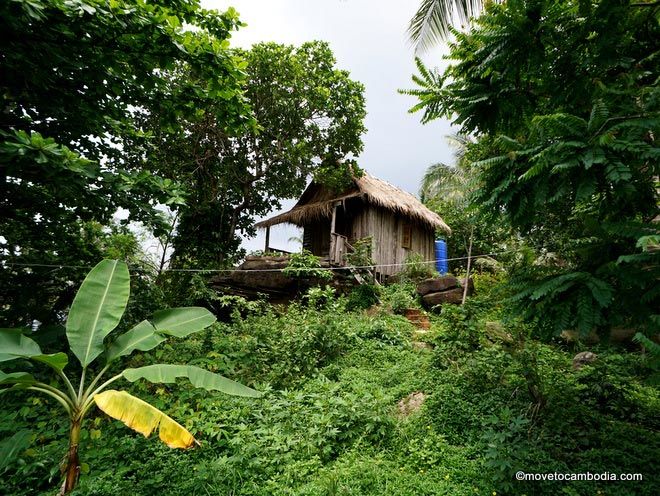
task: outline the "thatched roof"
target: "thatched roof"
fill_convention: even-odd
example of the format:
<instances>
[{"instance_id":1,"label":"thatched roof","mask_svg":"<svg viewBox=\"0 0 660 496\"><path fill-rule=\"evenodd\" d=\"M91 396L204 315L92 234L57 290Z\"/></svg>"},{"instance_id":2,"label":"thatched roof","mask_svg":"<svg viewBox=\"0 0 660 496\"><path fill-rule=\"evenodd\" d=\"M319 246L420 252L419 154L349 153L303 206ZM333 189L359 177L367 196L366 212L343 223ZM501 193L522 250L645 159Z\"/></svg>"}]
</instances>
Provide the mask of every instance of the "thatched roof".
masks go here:
<instances>
[{"instance_id":1,"label":"thatched roof","mask_svg":"<svg viewBox=\"0 0 660 496\"><path fill-rule=\"evenodd\" d=\"M385 181L376 178L366 173L361 177L354 179L354 185L340 194L334 193L312 181L296 204L291 210L260 222L255 226L264 228L283 223L288 223L300 226L326 218L331 218L334 202L355 198L360 198L367 203L377 206L415 221L434 229L440 229L450 233L450 229L441 217L424 206L417 198Z\"/></svg>"}]
</instances>

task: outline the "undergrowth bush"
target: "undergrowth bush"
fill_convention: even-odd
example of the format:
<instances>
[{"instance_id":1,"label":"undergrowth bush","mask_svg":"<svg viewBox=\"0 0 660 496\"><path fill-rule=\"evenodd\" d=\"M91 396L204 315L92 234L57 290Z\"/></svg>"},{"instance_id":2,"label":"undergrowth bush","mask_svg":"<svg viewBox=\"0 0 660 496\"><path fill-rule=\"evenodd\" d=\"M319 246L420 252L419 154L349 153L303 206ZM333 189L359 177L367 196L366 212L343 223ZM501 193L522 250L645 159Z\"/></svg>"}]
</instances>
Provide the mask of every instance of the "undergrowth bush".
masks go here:
<instances>
[{"instance_id":1,"label":"undergrowth bush","mask_svg":"<svg viewBox=\"0 0 660 496\"><path fill-rule=\"evenodd\" d=\"M416 292L416 288L414 284L410 282L402 283L385 286L382 292L384 303L388 305L394 313L403 313L405 309L414 308L420 308Z\"/></svg>"},{"instance_id":2,"label":"undergrowth bush","mask_svg":"<svg viewBox=\"0 0 660 496\"><path fill-rule=\"evenodd\" d=\"M406 282L411 282L415 283L427 278L435 277L439 275L435 269L434 264L424 260L424 258L418 253L413 252L406 257L404 267L399 276L401 281Z\"/></svg>"},{"instance_id":3,"label":"undergrowth bush","mask_svg":"<svg viewBox=\"0 0 660 496\"><path fill-rule=\"evenodd\" d=\"M76 494L104 496L110 494L235 496L420 495L550 495L591 496L595 494L656 496L659 487L653 475L658 472L660 393L648 380L654 373L641 354L601 346L591 349L599 355L595 363L573 370L571 352L531 339L532 328L506 316L497 296L495 280L475 278L480 291L463 306L446 306L432 320L430 334L436 349L416 351L410 344L415 328L403 317L389 312L390 296L413 287L385 287L382 296L385 304L370 312L346 312L346 300L332 295L332 289L313 288L302 301L282 308L224 298L232 309L229 318L194 338L174 340L154 351L131 356L128 366L141 366L165 360L194 364L235 378L266 393L259 402L199 392L185 385L133 384L131 390L184 423L203 445L197 449L164 456L167 449L141 436L114 436L124 426L107 418L93 417L82 436L90 470ZM35 399L18 408L26 393L19 393L0 409L0 438L37 425L40 433L0 477L0 494L47 494L57 476L52 469L61 455L63 426L49 412L54 407L48 399ZM517 470L542 473L644 473L643 482L520 482L514 476ZM413 392L423 392L427 398L418 410L404 416L397 404ZM167 393L174 386L182 393L176 397Z\"/></svg>"},{"instance_id":4,"label":"undergrowth bush","mask_svg":"<svg viewBox=\"0 0 660 496\"><path fill-rule=\"evenodd\" d=\"M332 279L332 271L321 268L320 257L317 257L307 250L303 250L302 252L289 255L289 261L287 266L283 269L282 273L286 276L301 279L311 279L328 280Z\"/></svg>"},{"instance_id":5,"label":"undergrowth bush","mask_svg":"<svg viewBox=\"0 0 660 496\"><path fill-rule=\"evenodd\" d=\"M380 287L373 284L361 284L354 287L349 294L346 305L346 309L350 311L367 309L380 302Z\"/></svg>"}]
</instances>

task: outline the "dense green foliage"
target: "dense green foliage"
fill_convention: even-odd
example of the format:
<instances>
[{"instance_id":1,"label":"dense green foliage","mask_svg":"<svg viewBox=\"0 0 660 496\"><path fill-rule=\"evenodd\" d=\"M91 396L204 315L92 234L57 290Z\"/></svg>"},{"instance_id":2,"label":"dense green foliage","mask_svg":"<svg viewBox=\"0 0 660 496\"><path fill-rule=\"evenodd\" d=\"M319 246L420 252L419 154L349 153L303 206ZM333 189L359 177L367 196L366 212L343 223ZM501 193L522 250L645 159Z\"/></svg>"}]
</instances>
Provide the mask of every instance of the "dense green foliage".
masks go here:
<instances>
[{"instance_id":1,"label":"dense green foliage","mask_svg":"<svg viewBox=\"0 0 660 496\"><path fill-rule=\"evenodd\" d=\"M475 294L461 306L435 306L428 331L414 328L406 309L422 310L414 282L435 274L419 255L409 257L396 285L379 286L370 272L345 297L327 283L331 275L310 252L295 254L284 274L301 279L300 287L322 283L285 307L219 293L209 286L207 273L185 273L190 266L224 267L239 254L237 234L253 232L253 218L301 191L309 176L333 187L359 171L353 159L362 149L364 102L362 86L338 68L327 44L315 41L296 47L260 43L249 50L230 50L228 39L240 23L232 8L223 14L203 10L197 0L13 0L2 3L0 150L0 324L0 343L2 406L0 410L0 494L54 494L65 473L64 493L83 475L75 494L299 496L362 495L659 495L659 326L658 135L660 128L657 2L613 0L516 0L488 3L466 33L453 31L448 70L440 75L418 62L414 111L424 111L422 122L451 116L463 135L456 167L431 166L422 186L422 199L451 225L450 257L516 248L498 269L474 274ZM443 37L453 11L477 13L480 1L424 0L410 30L423 45ZM600 331L605 338L611 329L644 331L620 347L604 338L582 362L573 361L585 344L556 339L562 330ZM167 262L149 262L127 221L139 221L175 251L174 265L185 270L162 272ZM515 473L640 474L644 480L560 482L516 480ZM173 453L94 410L93 405L141 432L166 424L161 438L171 446L197 448ZM102 261L74 301L78 281L103 256L124 260L135 268L130 278L124 262ZM353 266L373 265L366 240L347 259ZM121 379L129 381L127 391L99 391ZM171 206L172 217L165 223L157 204ZM129 212L126 223L112 220L119 207ZM221 391L245 394L253 399L222 396Z\"/></svg>"},{"instance_id":2,"label":"dense green foliage","mask_svg":"<svg viewBox=\"0 0 660 496\"><path fill-rule=\"evenodd\" d=\"M242 87L257 124L234 132L226 132L222 110L226 104L221 100L196 107L196 113L182 120L178 133L174 135L157 121L153 123L154 140L149 143L158 159L146 165L158 175L182 181L190 194L185 205L178 207L180 214L174 244L176 264L183 265L190 260L205 266L221 264L237 252L241 239L238 234L255 235L254 219L279 208L281 199L297 197L304 189L311 174L316 180L339 188L359 170L354 159L362 150L361 136L364 131L365 104L362 85L350 78L348 72L339 69L327 43L310 41L298 47L268 43L256 44L249 49L235 52L244 60L245 80ZM178 71L172 78L172 86L186 88L197 75Z\"/></svg>"},{"instance_id":3,"label":"dense green foliage","mask_svg":"<svg viewBox=\"0 0 660 496\"><path fill-rule=\"evenodd\" d=\"M154 349L172 336L182 338L205 329L217 320L206 308L195 307L166 309L156 312L149 321L144 320L125 333L115 337L110 344L104 343L105 338L118 326L128 303L130 290L129 272L125 263L117 260L103 260L92 269L77 292L66 319L66 336L69 346L69 353L61 352L46 355L24 329L0 329L0 359L9 372L0 371L0 394L16 391L38 392L54 400L63 408L69 423L69 447L60 467L64 481L60 494L70 493L77 484L81 469L78 453L81 429L88 411L94 406L146 436L158 429L162 441L172 448L191 448L195 441L194 437L174 420L153 406L123 391L107 390L109 386L122 378L132 382L143 379L153 383L174 383L177 378L185 377L196 387L242 396L259 397L260 393L223 377L198 367L187 365L154 364L147 367L126 369L108 379L101 379L117 360L138 350L147 351ZM77 382L64 372L68 365L69 355L75 356L81 367L80 376ZM48 366L52 377L42 381L40 375L48 376L38 369L31 373L35 365ZM97 373L91 365L103 354L104 365ZM6 455L10 460L18 454L15 450L12 455ZM0 469L9 464L5 459Z\"/></svg>"},{"instance_id":4,"label":"dense green foliage","mask_svg":"<svg viewBox=\"0 0 660 496\"><path fill-rule=\"evenodd\" d=\"M425 122L443 115L452 116L463 132L476 134L483 156L471 165L477 169L478 185L473 202L499 218L502 214L533 250L533 255L515 268L513 283L518 290L513 301L523 313L550 332L576 328L583 333L612 326L636 326L651 335L658 332L660 299L657 282L659 274L657 177L660 153L657 144L659 118L657 6L617 0L577 1L520 0L490 5L468 33L456 33L449 57L454 62L442 76L420 65L419 89L409 92L420 99L414 110L423 110Z\"/></svg>"},{"instance_id":5,"label":"dense green foliage","mask_svg":"<svg viewBox=\"0 0 660 496\"><path fill-rule=\"evenodd\" d=\"M433 351L412 347L413 327L403 318L384 311L346 312L344 299L331 298L322 305L294 304L287 309L237 304L233 319L187 339L169 341L156 350L131 355L126 365L139 367L162 361L187 363L237 378L266 392L263 400L253 401L199 392L182 383L176 387L182 394L170 395L171 385L133 384L131 390L175 418L186 419L184 425L203 443L199 449L166 454L160 443L138 436L115 436L123 426L104 417L93 417L81 434L88 465L78 493L90 496L121 493L215 495L416 495L569 494L657 495L658 408L660 401L656 388L645 382L651 373L644 355L599 346L598 361L575 372L570 364L574 351L529 339L527 328L513 321L503 325L500 296L491 290L492 280L477 277L476 284L480 296L470 299L465 307L448 307L432 319L432 330L423 339L436 345ZM41 426L41 435L31 437L30 446L7 468L0 484L1 492L20 495L53 489L48 477L56 477L64 427L51 412L58 405L39 399L18 407L18 398L7 397L0 413L0 437L28 427ZM518 482L513 478L516 471L536 472L643 473L644 482ZM406 417L397 413L397 402L418 390L429 395L420 410ZM386 293L407 292L407 288L392 286Z\"/></svg>"},{"instance_id":6,"label":"dense green foliage","mask_svg":"<svg viewBox=\"0 0 660 496\"><path fill-rule=\"evenodd\" d=\"M299 253L294 253L289 256L289 261L287 265L283 270L283 274L290 277L299 278L328 280L332 278L332 274L330 270L325 269L321 267L320 257L314 255L307 250L303 250Z\"/></svg>"},{"instance_id":7,"label":"dense green foliage","mask_svg":"<svg viewBox=\"0 0 660 496\"><path fill-rule=\"evenodd\" d=\"M103 255L96 237L89 238L89 221L108 227L118 207L127 210L130 220L142 221L158 232L165 228L154 205L184 203L186 194L173 180L154 175L142 167L151 159L146 146L152 138L142 125L145 118L156 119L164 133L175 133L181 121L213 103L225 132L234 132L250 124L250 113L243 96L241 60L228 49L228 37L238 24L237 14L231 9L223 14L202 9L197 0L165 0L147 3L134 0L21 0L1 2L0 16L3 20L2 52L0 132L0 254L0 315L6 325L31 325L34 318L47 323L57 322L72 298L67 281L81 282L86 271L67 272L22 264L56 264L93 267ZM195 74L196 80L173 89L168 74L184 69ZM99 237L101 241L108 235L102 231Z\"/></svg>"},{"instance_id":8,"label":"dense green foliage","mask_svg":"<svg viewBox=\"0 0 660 496\"><path fill-rule=\"evenodd\" d=\"M517 247L520 243L519 239L502 216L487 212L472 200L471 194L479 187L478 169L471 164L480 159L489 151L484 145L484 141L476 142L463 135L456 135L449 138L449 142L454 148L455 165L434 164L427 168L420 186L420 198L426 206L440 215L451 228L451 234L441 234L448 239L448 258L457 260L449 261L450 271L457 272L466 268L468 251L472 256L506 252L496 257L501 262L511 258L506 253ZM473 259L471 266L479 270L486 268L490 270L501 270L502 264L489 257ZM419 67L424 70L423 65L418 61Z\"/></svg>"},{"instance_id":9,"label":"dense green foliage","mask_svg":"<svg viewBox=\"0 0 660 496\"><path fill-rule=\"evenodd\" d=\"M163 291L176 300L193 281L185 274L161 276L173 249L169 267L225 267L240 255L241 235L255 235L254 219L301 192L310 176L338 188L353 174L360 174L354 159L362 149L364 110L363 86L338 67L327 43L313 41L297 47L265 43L243 50L229 48L230 33L242 25L232 7L223 13L202 9L198 0L160 0L152 3L133 0L14 0L2 3L0 15L7 25L0 46L2 51L0 137L0 317L7 326L59 324L73 296L73 288L99 259L116 256L106 248L119 238L131 235L125 227L132 222L141 223L146 234L162 241L163 259L148 265L137 249L123 251L119 257L138 268L140 277L151 280L149 293ZM162 207L169 206L171 217L167 220ZM125 214L119 225L114 219L117 213Z\"/></svg>"}]
</instances>

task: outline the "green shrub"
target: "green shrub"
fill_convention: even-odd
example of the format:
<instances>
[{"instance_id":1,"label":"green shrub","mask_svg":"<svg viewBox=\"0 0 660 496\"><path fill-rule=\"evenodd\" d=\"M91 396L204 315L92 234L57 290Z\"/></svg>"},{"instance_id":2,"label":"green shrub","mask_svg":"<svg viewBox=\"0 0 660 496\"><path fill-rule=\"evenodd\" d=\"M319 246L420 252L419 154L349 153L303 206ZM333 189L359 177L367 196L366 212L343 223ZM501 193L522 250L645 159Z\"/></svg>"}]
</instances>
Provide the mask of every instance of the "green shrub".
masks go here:
<instances>
[{"instance_id":1,"label":"green shrub","mask_svg":"<svg viewBox=\"0 0 660 496\"><path fill-rule=\"evenodd\" d=\"M333 277L331 271L321 268L320 258L305 250L304 250L300 253L295 253L291 254L288 264L282 271L285 276L301 279L314 279L329 280Z\"/></svg>"},{"instance_id":2,"label":"green shrub","mask_svg":"<svg viewBox=\"0 0 660 496\"><path fill-rule=\"evenodd\" d=\"M386 304L388 304L394 313L403 313L403 311L410 308L419 307L417 298L415 285L409 282L407 283L401 283L385 286L383 293L383 299Z\"/></svg>"},{"instance_id":3,"label":"green shrub","mask_svg":"<svg viewBox=\"0 0 660 496\"><path fill-rule=\"evenodd\" d=\"M82 437L90 468L77 494L96 495L131 493L150 495L322 496L340 494L367 496L436 494L453 495L549 495L592 496L600 491L604 494L653 496L659 492L654 476L658 471L660 391L648 382L653 373L641 355L600 346L593 348L599 359L576 372L572 367L573 353L530 339L530 328L515 321L499 321L503 311L495 292L482 291L461 307L449 306L431 320L436 349L431 353L417 351L409 345L414 328L403 316L388 314L387 305L375 312L345 312L343 299L330 297L331 292L317 287L303 302L260 310L235 312L234 318L191 338L171 340L152 352L131 354L128 364L133 367L164 361L188 363L237 378L264 391L265 401L258 402L199 392L185 384L177 385L178 396L168 394L174 385L132 384L131 391L186 422L184 426L202 442L202 448L173 454L138 435L117 437L122 425L101 417L93 417ZM56 465L61 456L63 427L52 414L49 400L22 405L18 396L6 396L0 415L0 438L37 425L41 433L0 478L0 494L24 495L47 491L49 478L58 478ZM573 483L515 482L515 471L536 472L644 473L644 482ZM417 390L427 394L423 406L408 418L398 414L397 403ZM507 342L490 339L484 323L496 320L502 331L513 338ZM399 287L383 287L383 301ZM544 399L539 405L534 390Z\"/></svg>"},{"instance_id":4,"label":"green shrub","mask_svg":"<svg viewBox=\"0 0 660 496\"><path fill-rule=\"evenodd\" d=\"M336 290L326 284L325 288L315 287L310 288L302 298L307 301L308 307L321 310L326 309L331 307L335 310L339 310L343 304L343 301L337 301Z\"/></svg>"},{"instance_id":5,"label":"green shrub","mask_svg":"<svg viewBox=\"0 0 660 496\"><path fill-rule=\"evenodd\" d=\"M361 284L352 289L348 297L346 308L350 311L367 309L380 302L379 295L380 297L380 287L372 284Z\"/></svg>"},{"instance_id":6,"label":"green shrub","mask_svg":"<svg viewBox=\"0 0 660 496\"><path fill-rule=\"evenodd\" d=\"M345 257L347 264L356 267L366 267L376 265L372 257L372 237L367 237L358 240L353 243L353 251L346 254Z\"/></svg>"},{"instance_id":7,"label":"green shrub","mask_svg":"<svg viewBox=\"0 0 660 496\"><path fill-rule=\"evenodd\" d=\"M434 277L439 275L433 264L426 261L424 259L419 253L411 253L406 257L404 269L400 273L400 277L402 281L418 282L424 279Z\"/></svg>"},{"instance_id":8,"label":"green shrub","mask_svg":"<svg viewBox=\"0 0 660 496\"><path fill-rule=\"evenodd\" d=\"M372 320L368 324L358 327L358 336L364 339L374 340L378 342L391 346L400 346L409 341L412 330L412 326L409 321L401 317L390 316L386 315L382 315Z\"/></svg>"}]
</instances>

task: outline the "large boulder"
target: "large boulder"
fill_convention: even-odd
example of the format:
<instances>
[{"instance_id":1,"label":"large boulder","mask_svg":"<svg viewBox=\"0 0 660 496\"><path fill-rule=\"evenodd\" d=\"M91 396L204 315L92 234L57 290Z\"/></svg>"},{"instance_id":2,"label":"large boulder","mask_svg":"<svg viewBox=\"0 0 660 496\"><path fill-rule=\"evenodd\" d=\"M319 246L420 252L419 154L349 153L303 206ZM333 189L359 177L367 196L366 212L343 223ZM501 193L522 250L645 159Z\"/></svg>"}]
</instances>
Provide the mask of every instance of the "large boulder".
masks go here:
<instances>
[{"instance_id":1,"label":"large boulder","mask_svg":"<svg viewBox=\"0 0 660 496\"><path fill-rule=\"evenodd\" d=\"M456 288L440 292L436 292L427 294L422 297L423 302L426 307L430 308L436 305L441 305L447 303L454 304L458 304L462 303L463 291L461 287Z\"/></svg>"},{"instance_id":2,"label":"large boulder","mask_svg":"<svg viewBox=\"0 0 660 496\"><path fill-rule=\"evenodd\" d=\"M288 265L289 256L248 256L238 269L227 273L223 273L211 279L211 283L214 288L224 293L233 294L248 297L257 297L260 293L271 295L294 295L298 288L298 283L295 279L288 277L280 271Z\"/></svg>"},{"instance_id":3,"label":"large boulder","mask_svg":"<svg viewBox=\"0 0 660 496\"><path fill-rule=\"evenodd\" d=\"M446 290L459 287L459 282L457 278L453 276L447 275L439 277L427 279L418 284L417 291L420 296L424 296L428 294L446 291Z\"/></svg>"},{"instance_id":4,"label":"large boulder","mask_svg":"<svg viewBox=\"0 0 660 496\"><path fill-rule=\"evenodd\" d=\"M230 282L239 286L267 290L275 290L286 291L296 288L296 281L292 278L286 276L280 272L267 272L252 269L254 270L241 270L233 271L229 277Z\"/></svg>"}]
</instances>

